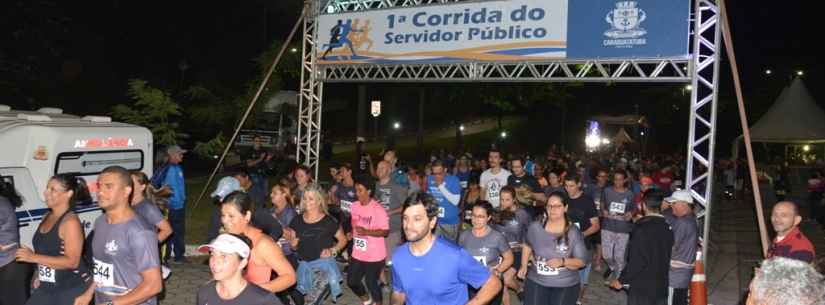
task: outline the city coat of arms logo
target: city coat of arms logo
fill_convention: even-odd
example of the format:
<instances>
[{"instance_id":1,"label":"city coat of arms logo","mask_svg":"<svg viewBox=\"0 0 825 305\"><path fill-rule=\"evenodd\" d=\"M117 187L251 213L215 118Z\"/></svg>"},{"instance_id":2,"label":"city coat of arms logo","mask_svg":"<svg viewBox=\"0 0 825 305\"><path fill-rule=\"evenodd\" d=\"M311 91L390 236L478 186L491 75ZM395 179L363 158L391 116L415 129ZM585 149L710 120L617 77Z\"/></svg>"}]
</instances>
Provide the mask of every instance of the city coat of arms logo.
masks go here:
<instances>
[{"instance_id":1,"label":"city coat of arms logo","mask_svg":"<svg viewBox=\"0 0 825 305\"><path fill-rule=\"evenodd\" d=\"M645 11L637 7L637 1L618 1L614 9L607 13L605 20L612 27L603 34L606 36L615 39L627 39L638 38L645 35L647 31L639 26L648 17Z\"/></svg>"}]
</instances>

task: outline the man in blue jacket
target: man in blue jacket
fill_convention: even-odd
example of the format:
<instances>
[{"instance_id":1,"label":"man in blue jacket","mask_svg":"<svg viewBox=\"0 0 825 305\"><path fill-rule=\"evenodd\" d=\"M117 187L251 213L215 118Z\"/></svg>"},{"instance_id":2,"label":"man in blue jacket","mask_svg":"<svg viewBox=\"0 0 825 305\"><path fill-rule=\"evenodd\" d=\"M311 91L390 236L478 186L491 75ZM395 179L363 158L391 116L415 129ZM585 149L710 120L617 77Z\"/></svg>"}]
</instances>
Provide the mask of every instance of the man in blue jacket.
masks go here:
<instances>
[{"instance_id":1,"label":"man in blue jacket","mask_svg":"<svg viewBox=\"0 0 825 305\"><path fill-rule=\"evenodd\" d=\"M170 145L166 150L168 157L167 169L160 173L165 176L161 178L163 186L167 186L172 192L168 205L169 213L168 218L173 230L170 240L170 243L174 257L173 263L181 263L185 262L184 256L185 250L184 235L185 237L185 207L186 197L184 177L180 164L186 151L177 145ZM170 247L166 247L166 258L170 258Z\"/></svg>"},{"instance_id":2,"label":"man in blue jacket","mask_svg":"<svg viewBox=\"0 0 825 305\"><path fill-rule=\"evenodd\" d=\"M438 201L438 224L436 230L437 235L441 236L451 241L456 242L458 237L459 215L459 206L461 195L461 187L459 179L452 175L447 174L444 164L440 160L436 160L431 164L432 175L427 178L428 192Z\"/></svg>"}]
</instances>

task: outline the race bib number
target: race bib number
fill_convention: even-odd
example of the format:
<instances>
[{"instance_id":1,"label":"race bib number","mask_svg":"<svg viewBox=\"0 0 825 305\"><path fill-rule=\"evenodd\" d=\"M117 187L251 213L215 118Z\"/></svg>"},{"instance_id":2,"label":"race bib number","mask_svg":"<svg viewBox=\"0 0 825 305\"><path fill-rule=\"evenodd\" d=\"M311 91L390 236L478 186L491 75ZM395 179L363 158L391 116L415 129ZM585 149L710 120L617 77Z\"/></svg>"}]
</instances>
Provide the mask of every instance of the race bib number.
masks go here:
<instances>
[{"instance_id":1,"label":"race bib number","mask_svg":"<svg viewBox=\"0 0 825 305\"><path fill-rule=\"evenodd\" d=\"M596 199L597 200L594 200L596 210L599 211L601 208L600 200Z\"/></svg>"},{"instance_id":2,"label":"race bib number","mask_svg":"<svg viewBox=\"0 0 825 305\"><path fill-rule=\"evenodd\" d=\"M617 202L612 202L610 203L610 207L609 209L610 213L619 214L624 214L626 205L625 203Z\"/></svg>"},{"instance_id":3,"label":"race bib number","mask_svg":"<svg viewBox=\"0 0 825 305\"><path fill-rule=\"evenodd\" d=\"M479 262L481 264L486 267L487 266L486 257L484 256L473 256L475 260Z\"/></svg>"},{"instance_id":4,"label":"race bib number","mask_svg":"<svg viewBox=\"0 0 825 305\"><path fill-rule=\"evenodd\" d=\"M559 274L559 269L550 267L547 265L546 261L537 261L536 264L537 272L539 275L550 276L554 276Z\"/></svg>"},{"instance_id":5,"label":"race bib number","mask_svg":"<svg viewBox=\"0 0 825 305\"><path fill-rule=\"evenodd\" d=\"M366 252L367 250L367 240L362 238L354 237L353 240L355 249Z\"/></svg>"},{"instance_id":6,"label":"race bib number","mask_svg":"<svg viewBox=\"0 0 825 305\"><path fill-rule=\"evenodd\" d=\"M40 282L45 282L54 283L56 282L55 277L55 270L47 266L43 265L38 265L38 278Z\"/></svg>"},{"instance_id":7,"label":"race bib number","mask_svg":"<svg viewBox=\"0 0 825 305\"><path fill-rule=\"evenodd\" d=\"M352 202L344 200L341 200L340 202L340 206L343 211L350 212L351 210Z\"/></svg>"},{"instance_id":8,"label":"race bib number","mask_svg":"<svg viewBox=\"0 0 825 305\"><path fill-rule=\"evenodd\" d=\"M113 264L106 263L96 259L94 259L93 276L95 282L98 286L103 287L111 287L115 286L114 281L114 268Z\"/></svg>"},{"instance_id":9,"label":"race bib number","mask_svg":"<svg viewBox=\"0 0 825 305\"><path fill-rule=\"evenodd\" d=\"M438 210L438 217L440 218L444 218L445 216L445 209L443 207L439 207Z\"/></svg>"}]
</instances>

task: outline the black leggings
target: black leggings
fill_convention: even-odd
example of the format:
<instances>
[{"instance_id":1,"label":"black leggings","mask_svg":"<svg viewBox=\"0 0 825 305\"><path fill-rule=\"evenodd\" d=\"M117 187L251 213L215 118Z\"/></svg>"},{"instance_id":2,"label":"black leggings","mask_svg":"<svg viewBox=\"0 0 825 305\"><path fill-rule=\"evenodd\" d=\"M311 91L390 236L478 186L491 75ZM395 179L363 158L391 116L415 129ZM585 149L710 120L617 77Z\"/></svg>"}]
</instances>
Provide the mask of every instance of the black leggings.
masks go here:
<instances>
[{"instance_id":1,"label":"black leggings","mask_svg":"<svg viewBox=\"0 0 825 305\"><path fill-rule=\"evenodd\" d=\"M347 275L347 284L356 295L360 297L367 295L367 288L373 301L374 302L382 303L382 291L379 282L379 277L384 267L384 261L372 262L363 262L353 258L350 262ZM362 283L362 279L365 279L366 283L366 289Z\"/></svg>"},{"instance_id":2,"label":"black leggings","mask_svg":"<svg viewBox=\"0 0 825 305\"><path fill-rule=\"evenodd\" d=\"M23 263L11 262L0 268L0 292L0 305L22 305L28 300L31 282L31 277L33 273L32 265Z\"/></svg>"}]
</instances>

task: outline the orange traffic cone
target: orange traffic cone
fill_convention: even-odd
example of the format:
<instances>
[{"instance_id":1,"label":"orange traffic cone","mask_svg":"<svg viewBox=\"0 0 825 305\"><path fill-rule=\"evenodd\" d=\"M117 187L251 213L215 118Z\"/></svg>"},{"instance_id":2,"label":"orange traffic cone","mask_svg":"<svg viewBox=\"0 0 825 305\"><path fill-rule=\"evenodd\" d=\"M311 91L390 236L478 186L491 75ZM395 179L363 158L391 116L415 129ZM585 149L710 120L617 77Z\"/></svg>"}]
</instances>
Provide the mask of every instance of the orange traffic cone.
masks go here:
<instances>
[{"instance_id":1,"label":"orange traffic cone","mask_svg":"<svg viewBox=\"0 0 825 305\"><path fill-rule=\"evenodd\" d=\"M695 263L694 272L691 282L690 287L690 305L707 305L707 301L706 278L703 265L702 258L702 252L697 250L697 258Z\"/></svg>"}]
</instances>

